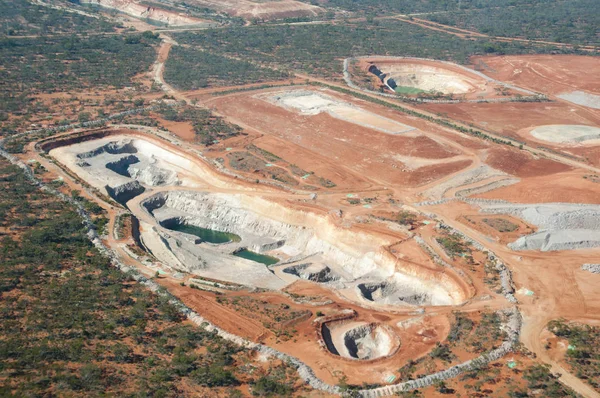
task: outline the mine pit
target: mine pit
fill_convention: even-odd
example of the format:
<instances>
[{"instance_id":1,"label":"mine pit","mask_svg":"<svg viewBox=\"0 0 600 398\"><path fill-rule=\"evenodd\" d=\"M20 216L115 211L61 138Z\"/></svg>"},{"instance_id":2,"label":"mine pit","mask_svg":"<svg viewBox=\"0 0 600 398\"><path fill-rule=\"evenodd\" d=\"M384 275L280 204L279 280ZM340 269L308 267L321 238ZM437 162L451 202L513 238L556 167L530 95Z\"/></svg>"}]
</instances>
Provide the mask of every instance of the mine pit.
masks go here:
<instances>
[{"instance_id":1,"label":"mine pit","mask_svg":"<svg viewBox=\"0 0 600 398\"><path fill-rule=\"evenodd\" d=\"M388 327L381 324L352 321L335 321L326 323L321 326L321 334L326 348L333 354L345 358L356 360L372 360L392 355L399 349L400 343L399 337Z\"/></svg>"},{"instance_id":2,"label":"mine pit","mask_svg":"<svg viewBox=\"0 0 600 398\"><path fill-rule=\"evenodd\" d=\"M409 285L394 284L389 282L376 282L374 283L361 283L356 286L358 292L361 297L366 300L372 302L384 304L393 304L398 305L402 304L419 306L420 305L431 305L433 304L431 295L422 291L418 291Z\"/></svg>"},{"instance_id":3,"label":"mine pit","mask_svg":"<svg viewBox=\"0 0 600 398\"><path fill-rule=\"evenodd\" d=\"M150 188L173 185L185 186L190 184L189 174L195 169L195 165L183 156L176 155L164 147L159 146L150 141L127 135L109 135L95 140L77 142L70 145L56 147L50 150L50 155L55 157L72 170L80 177L96 188L107 193L120 202L124 200L128 201Z\"/></svg>"},{"instance_id":4,"label":"mine pit","mask_svg":"<svg viewBox=\"0 0 600 398\"><path fill-rule=\"evenodd\" d=\"M404 266L399 259L382 249L396 240L394 236L338 227L328 216L301 210L256 195L241 188L235 193L235 183L225 182L206 169L210 166L192 160L186 155L150 139L126 135L108 135L93 140L69 141L63 146L53 144L50 154L71 169L81 178L127 207L139 221L139 242L159 261L177 270L208 278L255 287L278 290L299 279L326 285L353 301L371 306L382 305L449 305L463 303L470 294L459 279L443 273L435 273ZM371 285L382 287L369 292ZM90 166L81 166L83 160ZM227 187L226 193L218 191Z\"/></svg>"},{"instance_id":5,"label":"mine pit","mask_svg":"<svg viewBox=\"0 0 600 398\"><path fill-rule=\"evenodd\" d=\"M407 63L385 67L382 70L389 76L387 81L392 78L397 85L396 91L401 92L407 88L413 88L425 92L440 92L444 94L461 94L466 93L475 89L475 80L451 71L439 68Z\"/></svg>"},{"instance_id":6,"label":"mine pit","mask_svg":"<svg viewBox=\"0 0 600 398\"><path fill-rule=\"evenodd\" d=\"M380 247L385 241L380 237L337 228L325 218L310 213L300 212L260 198L243 194L232 194L186 191L170 191L158 193L144 199L139 205L162 227L176 218L201 228L235 234L242 240L238 243L230 243L223 248L198 245L195 239L189 240L168 229L147 228L142 235L145 246L154 246L153 254L166 262L173 254L187 271L237 283L254 284L261 277L260 284L286 285L294 281L288 275L318 283L336 282L335 288L345 289L348 293L353 292L357 285L372 283L384 284L382 297L369 300L370 304L399 305L446 305L462 301L465 293L456 285L431 281L401 272L396 266L397 258L382 254ZM280 261L289 264L277 273L259 265L272 266ZM241 268L252 268L252 272L241 278ZM350 298L355 299L356 295L352 293Z\"/></svg>"}]
</instances>

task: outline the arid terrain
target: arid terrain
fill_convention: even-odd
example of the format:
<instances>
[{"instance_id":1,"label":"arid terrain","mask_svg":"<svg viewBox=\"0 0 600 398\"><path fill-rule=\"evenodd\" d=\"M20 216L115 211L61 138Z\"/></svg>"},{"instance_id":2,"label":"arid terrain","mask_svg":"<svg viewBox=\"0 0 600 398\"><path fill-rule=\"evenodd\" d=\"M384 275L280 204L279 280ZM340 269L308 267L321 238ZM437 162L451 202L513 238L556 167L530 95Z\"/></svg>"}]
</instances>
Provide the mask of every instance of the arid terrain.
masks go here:
<instances>
[{"instance_id":1,"label":"arid terrain","mask_svg":"<svg viewBox=\"0 0 600 398\"><path fill-rule=\"evenodd\" d=\"M294 388L260 396L335 396L350 393L369 398L422 392L426 396L508 396L518 390L533 391L532 381L540 371L552 386L586 397L600 397L589 363L577 362L568 336L581 336L578 327L597 327L600 319L600 88L600 59L590 55L477 55L467 65L426 58L365 55L337 59L336 80L301 71L285 71L288 77L233 84L214 74L185 91L168 79L165 71L174 52L190 50L186 29L205 29L231 17L262 21L321 16L328 2L270 1L190 1L194 6L213 10L200 15L197 8L181 9L114 0L99 3L136 19L119 21L153 30L137 41L149 40L154 61L131 78L136 83L126 89L45 93L35 99L49 115L28 121L33 128L1 136L1 154L47 194L69 203L84 220L90 242L120 270L174 304L188 324L244 351L220 368L235 366L251 374L274 362ZM215 396L235 396L220 387L228 386L240 396L261 395L258 381L238 375L235 383L225 377L209 383L196 368L194 375L205 390L185 385L172 394L201 396L214 387ZM222 53L218 62L237 64L249 74L284 70L273 58L263 64ZM69 116L79 117L75 123L61 121ZM175 372L184 373L181 357ZM2 235L15 230L3 225Z\"/></svg>"}]
</instances>

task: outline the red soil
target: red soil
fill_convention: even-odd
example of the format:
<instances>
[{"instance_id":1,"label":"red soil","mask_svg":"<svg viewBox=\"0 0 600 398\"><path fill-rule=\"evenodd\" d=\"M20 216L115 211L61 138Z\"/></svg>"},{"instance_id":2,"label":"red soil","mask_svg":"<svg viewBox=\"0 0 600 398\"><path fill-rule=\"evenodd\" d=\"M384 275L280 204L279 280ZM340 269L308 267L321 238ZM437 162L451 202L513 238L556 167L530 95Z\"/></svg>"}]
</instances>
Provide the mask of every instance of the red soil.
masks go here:
<instances>
[{"instance_id":1,"label":"red soil","mask_svg":"<svg viewBox=\"0 0 600 398\"><path fill-rule=\"evenodd\" d=\"M385 186L396 184L418 186L457 171L469 165L471 161L462 161L424 167L413 172L402 172L402 163L393 160L395 155L419 157L430 159L444 159L462 154L459 150L439 143L415 130L406 135L392 135L373 130L359 125L334 118L325 112L314 116L302 115L254 97L257 93L245 93L210 100L209 106L216 108L217 112L231 121L245 128L246 132L265 138L261 145L266 143L265 149L272 148L274 153L282 157L289 163L308 166L308 170L312 170L325 160L330 175L334 173L340 176L350 175L357 176L354 186L370 176L372 181ZM429 132L441 130L440 128L413 117L362 101L353 100L355 104L367 110L400 122ZM338 96L328 91L327 95ZM338 183L335 178L330 178L334 183Z\"/></svg>"},{"instance_id":2,"label":"red soil","mask_svg":"<svg viewBox=\"0 0 600 398\"><path fill-rule=\"evenodd\" d=\"M548 159L534 159L532 155L527 152L521 151L517 151L513 148L496 147L489 150L488 155L485 162L490 166L518 177L533 177L553 174L571 170L571 167Z\"/></svg>"},{"instance_id":3,"label":"red soil","mask_svg":"<svg viewBox=\"0 0 600 398\"><path fill-rule=\"evenodd\" d=\"M471 58L472 64L477 65L482 62L489 67L481 70L487 75L495 79L508 82L540 92L553 95L579 90L594 92L600 92L600 74L589 72L600 70L600 59L592 56L558 55L521 55L517 56L480 56Z\"/></svg>"},{"instance_id":4,"label":"red soil","mask_svg":"<svg viewBox=\"0 0 600 398\"><path fill-rule=\"evenodd\" d=\"M600 112L563 102L523 103L471 103L449 104L432 104L422 105L422 109L439 114L443 114L447 117L467 124L471 124L482 130L488 130L529 144L534 147L542 146L556 151L563 152L585 158L593 165L600 166L600 158L598 154L600 150L598 146L583 146L574 147L551 143L542 143L535 141L529 133L531 129L539 126L555 124L577 125L600 126Z\"/></svg>"},{"instance_id":5,"label":"red soil","mask_svg":"<svg viewBox=\"0 0 600 398\"><path fill-rule=\"evenodd\" d=\"M475 196L478 197L492 199L500 199L520 203L543 203L554 202L585 203L600 204L600 184L584 178L582 178L590 172L579 170L573 170L571 171L552 174L523 179L521 182L511 186L501 188L482 194Z\"/></svg>"},{"instance_id":6,"label":"red soil","mask_svg":"<svg viewBox=\"0 0 600 398\"><path fill-rule=\"evenodd\" d=\"M519 135L519 131L523 129L552 124L574 124L595 126L600 125L600 115L562 102L538 103L516 103L471 103L449 104L432 104L422 105L422 108L432 112L445 114L452 119L475 124L489 130L521 140L526 140L526 136Z\"/></svg>"},{"instance_id":7,"label":"red soil","mask_svg":"<svg viewBox=\"0 0 600 398\"><path fill-rule=\"evenodd\" d=\"M191 123L187 122L183 122L169 121L165 119L159 117L153 114L153 117L159 121L163 126L176 135L181 139L185 141L194 142L196 135L194 129Z\"/></svg>"}]
</instances>

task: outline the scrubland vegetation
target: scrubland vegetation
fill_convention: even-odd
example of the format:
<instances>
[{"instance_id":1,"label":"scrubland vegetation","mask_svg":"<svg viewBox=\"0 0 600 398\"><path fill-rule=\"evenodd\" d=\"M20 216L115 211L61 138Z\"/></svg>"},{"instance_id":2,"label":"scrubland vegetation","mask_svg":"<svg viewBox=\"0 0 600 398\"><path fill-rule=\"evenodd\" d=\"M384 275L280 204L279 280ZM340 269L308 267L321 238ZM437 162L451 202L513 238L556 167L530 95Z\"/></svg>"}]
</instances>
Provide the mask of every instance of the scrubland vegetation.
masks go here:
<instances>
[{"instance_id":1,"label":"scrubland vegetation","mask_svg":"<svg viewBox=\"0 0 600 398\"><path fill-rule=\"evenodd\" d=\"M494 36L517 37L577 44L598 44L597 27L600 23L598 8L598 3L594 0L577 0L573 1L561 0L500 0L491 2L486 0L420 0L416 1L400 0L329 0L324 4L329 10L343 10L352 12L356 15L367 16L367 21L372 22L374 17L390 16L390 14L416 14L415 18L427 19L436 22ZM321 1L312 0L311 3L323 5Z\"/></svg>"},{"instance_id":2,"label":"scrubland vegetation","mask_svg":"<svg viewBox=\"0 0 600 398\"><path fill-rule=\"evenodd\" d=\"M566 355L566 361L573 371L576 376L584 380L597 390L600 389L600 327L573 323L569 323L563 320L556 320L548 323L548 329L553 332L556 336L567 339L569 346Z\"/></svg>"},{"instance_id":3,"label":"scrubland vegetation","mask_svg":"<svg viewBox=\"0 0 600 398\"><path fill-rule=\"evenodd\" d=\"M288 72L266 68L262 68L246 61L229 58L210 52L181 47L175 47L171 51L166 64L165 80L176 87L187 90L218 86L231 86L277 80L290 77Z\"/></svg>"},{"instance_id":4,"label":"scrubland vegetation","mask_svg":"<svg viewBox=\"0 0 600 398\"><path fill-rule=\"evenodd\" d=\"M120 88L130 85L132 77L149 68L155 57L153 46L157 43L157 37L152 34L138 34L125 36L113 36L71 37L16 39L6 38L0 40L0 54L3 68L0 68L0 78L3 83L0 87L0 119L8 119L8 114L19 115L40 113L49 110L42 103L33 99L35 94L74 90L108 88Z\"/></svg>"},{"instance_id":5,"label":"scrubland vegetation","mask_svg":"<svg viewBox=\"0 0 600 398\"><path fill-rule=\"evenodd\" d=\"M525 39L544 40L565 43L598 45L600 41L597 34L597 29L600 24L600 11L597 0L578 0L572 1L558 0L539 0L513 1L505 0L486 7L479 4L460 10L444 13L426 15L425 18L435 22L471 30L493 36L512 37L521 37Z\"/></svg>"},{"instance_id":6,"label":"scrubland vegetation","mask_svg":"<svg viewBox=\"0 0 600 398\"><path fill-rule=\"evenodd\" d=\"M461 63L466 63L470 55L496 52L505 53L548 52L556 48L532 47L523 43L493 43L486 40L467 41L454 36L430 30L395 20L380 20L377 24L351 23L331 25L279 26L237 27L225 29L214 29L201 32L183 32L175 35L178 42L199 47L214 54L221 54L268 66L280 67L286 70L296 70L321 76L340 76L343 58L368 54L411 56L452 60ZM239 69L239 75L243 75L245 63L240 64L232 63L233 67ZM227 67L221 78L225 80L232 67ZM196 56L202 59L207 56L197 51ZM171 80L185 80L172 75ZM185 51L191 54L192 50Z\"/></svg>"},{"instance_id":7,"label":"scrubland vegetation","mask_svg":"<svg viewBox=\"0 0 600 398\"><path fill-rule=\"evenodd\" d=\"M98 253L85 236L81 219L69 206L38 190L28 183L19 169L1 160L0 165L0 317L0 396L44 396L50 395L75 396L88 396L106 393L118 396L139 396L172 397L190 394L203 395L209 392L203 388L223 388L223 393L238 394L233 388L242 384L252 384L252 392L263 395L292 392L296 375L294 371L282 365L266 369L252 364L250 352L244 351L215 335L189 325L167 298L153 294L110 265L109 260Z\"/></svg>"},{"instance_id":8,"label":"scrubland vegetation","mask_svg":"<svg viewBox=\"0 0 600 398\"><path fill-rule=\"evenodd\" d=\"M26 0L0 0L0 8L2 12L0 15L0 37L5 36L18 36L42 34L75 33L87 33L85 32L79 32L79 28L86 27L90 33L112 32L115 31L115 25L107 21L103 18L95 18L79 14L33 4Z\"/></svg>"}]
</instances>

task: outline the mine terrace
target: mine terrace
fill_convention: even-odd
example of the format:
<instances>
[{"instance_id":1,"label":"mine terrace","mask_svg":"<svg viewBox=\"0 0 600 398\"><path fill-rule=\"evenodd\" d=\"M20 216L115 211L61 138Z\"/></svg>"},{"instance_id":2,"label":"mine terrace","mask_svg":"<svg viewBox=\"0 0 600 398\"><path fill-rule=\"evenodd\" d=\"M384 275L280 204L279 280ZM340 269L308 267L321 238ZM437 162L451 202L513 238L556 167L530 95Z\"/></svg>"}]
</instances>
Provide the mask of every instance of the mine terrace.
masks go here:
<instances>
[{"instance_id":1,"label":"mine terrace","mask_svg":"<svg viewBox=\"0 0 600 398\"><path fill-rule=\"evenodd\" d=\"M220 35L230 24L237 29L274 29L291 22L290 36L306 26L335 24L347 16L338 9L326 18L329 1L220 1L198 0L177 4L92 0L91 11L117 14L120 20L155 31L155 62L131 78L146 90L135 111L126 114L121 105L109 108L120 117L79 118L80 123L59 123L59 113L40 121L36 129L2 138L2 155L31 175L45 191L74 204L84 216L92 202L106 218L105 226L89 228L88 237L121 269L136 275L137 281L174 300L190 323L251 352L255 363L279 360L295 369L305 389L319 390L326 396L343 394L350 390L362 397L388 396L420 389L430 394L443 390L443 380L464 394L468 387L458 386L481 369L494 373L498 380L477 387L492 389L518 377L523 388L526 379L512 368L547 364L560 382L584 396L599 396L567 363L569 342L552 333L563 327L552 322L598 325L600 309L600 96L599 59L590 55L474 55L464 63L392 53L336 56L327 77L286 69L274 54L285 45L284 34L262 65L255 58L224 52L213 57L224 65L239 63L246 73L265 74L266 78L235 85L213 73L187 90L168 78L169 62L189 50L211 58L209 46L194 49L193 32L208 30L222 46L228 43ZM432 22L408 19L405 24L442 28ZM383 28L405 16L377 18ZM68 102L57 94L47 94L54 105ZM456 28L450 34L478 36ZM348 14L363 23L362 14Z\"/></svg>"}]
</instances>

